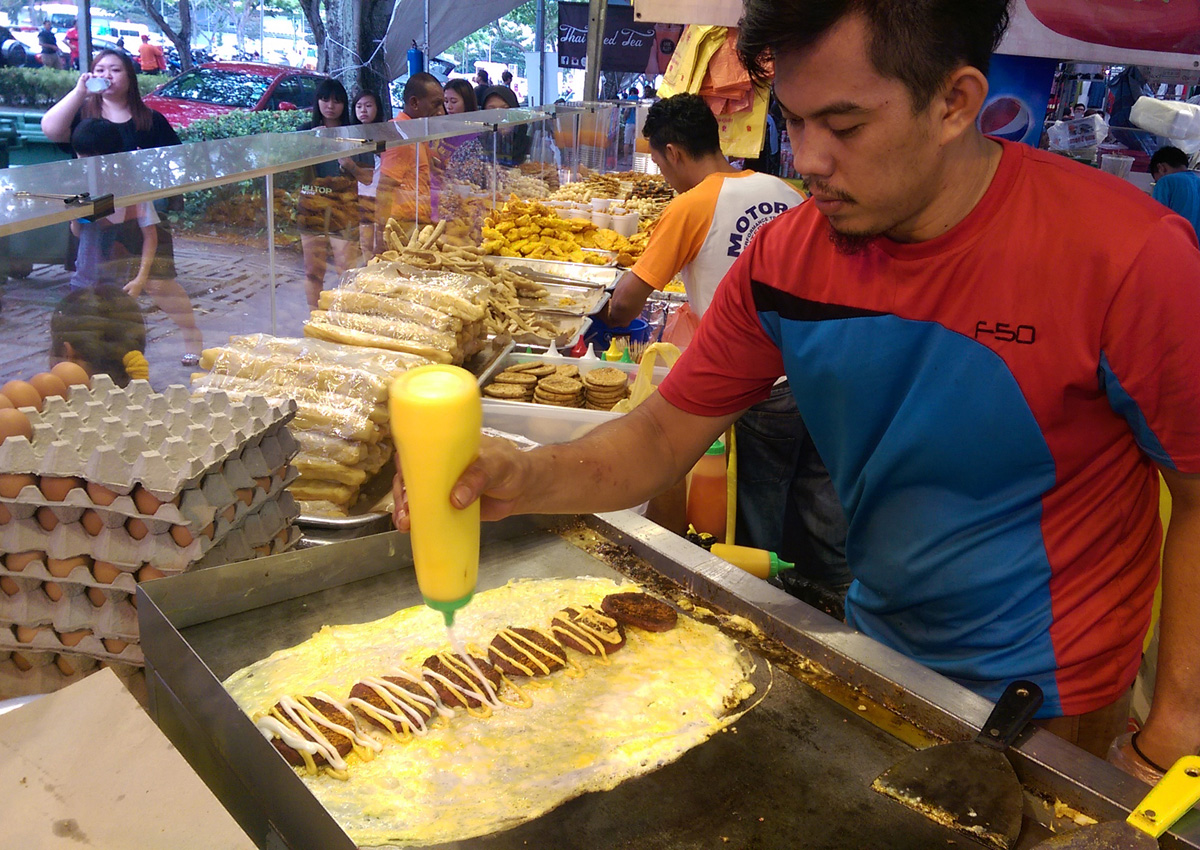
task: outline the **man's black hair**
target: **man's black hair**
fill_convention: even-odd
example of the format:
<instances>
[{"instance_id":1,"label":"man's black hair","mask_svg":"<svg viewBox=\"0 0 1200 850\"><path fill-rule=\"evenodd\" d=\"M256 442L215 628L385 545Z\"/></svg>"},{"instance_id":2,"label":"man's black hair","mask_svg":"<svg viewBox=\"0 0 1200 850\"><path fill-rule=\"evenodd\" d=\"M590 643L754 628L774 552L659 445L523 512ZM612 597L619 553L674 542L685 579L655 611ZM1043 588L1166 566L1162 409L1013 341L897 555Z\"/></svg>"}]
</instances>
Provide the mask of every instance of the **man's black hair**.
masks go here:
<instances>
[{"instance_id":1,"label":"man's black hair","mask_svg":"<svg viewBox=\"0 0 1200 850\"><path fill-rule=\"evenodd\" d=\"M987 74L991 56L1009 25L1011 0L745 0L743 16L739 25L738 51L745 66L756 80L765 81L771 77L771 62L774 57L794 50L807 50L848 15L859 14L866 20L870 61L879 75L902 82L909 90L915 110L923 109L941 89L950 73L965 64Z\"/></svg>"},{"instance_id":2,"label":"man's black hair","mask_svg":"<svg viewBox=\"0 0 1200 850\"><path fill-rule=\"evenodd\" d=\"M1164 165L1174 168L1189 168L1189 157L1179 148L1172 146L1163 146L1156 151L1151 158L1149 165L1149 170L1152 176L1159 165Z\"/></svg>"},{"instance_id":3,"label":"man's black hair","mask_svg":"<svg viewBox=\"0 0 1200 850\"><path fill-rule=\"evenodd\" d=\"M410 76L403 89L402 98L405 105L413 98L419 98L425 95L431 86L437 86L440 90L441 84L432 74L425 72L419 72Z\"/></svg>"},{"instance_id":4,"label":"man's black hair","mask_svg":"<svg viewBox=\"0 0 1200 850\"><path fill-rule=\"evenodd\" d=\"M669 143L682 149L694 158L721 153L718 123L706 101L698 95L685 93L661 100L652 105L647 112L641 134L648 140L652 148L663 152Z\"/></svg>"},{"instance_id":5,"label":"man's black hair","mask_svg":"<svg viewBox=\"0 0 1200 850\"><path fill-rule=\"evenodd\" d=\"M101 118L85 118L77 125L71 136L71 147L78 156L95 156L113 154L127 150L118 125L108 120Z\"/></svg>"}]
</instances>

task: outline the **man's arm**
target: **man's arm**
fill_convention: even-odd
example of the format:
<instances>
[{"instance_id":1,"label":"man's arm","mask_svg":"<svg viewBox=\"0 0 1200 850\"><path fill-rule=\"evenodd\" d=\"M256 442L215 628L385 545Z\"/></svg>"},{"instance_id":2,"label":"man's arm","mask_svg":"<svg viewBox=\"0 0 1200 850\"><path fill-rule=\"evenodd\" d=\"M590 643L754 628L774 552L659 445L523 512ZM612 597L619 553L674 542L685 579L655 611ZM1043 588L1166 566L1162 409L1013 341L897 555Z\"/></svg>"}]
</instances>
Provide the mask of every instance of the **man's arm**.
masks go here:
<instances>
[{"instance_id":1,"label":"man's arm","mask_svg":"<svg viewBox=\"0 0 1200 850\"><path fill-rule=\"evenodd\" d=\"M1161 767L1169 767L1181 756L1200 752L1200 645L1200 630L1195 627L1196 612L1200 611L1200 475L1185 475L1163 468L1162 473L1172 497L1171 518L1165 541L1162 571L1162 602L1157 670L1152 705L1144 728L1138 739L1138 747Z\"/></svg>"},{"instance_id":2,"label":"man's arm","mask_svg":"<svg viewBox=\"0 0 1200 850\"><path fill-rule=\"evenodd\" d=\"M640 315L648 298L656 290L632 271L627 271L619 281L608 303L602 320L611 327L625 327Z\"/></svg>"},{"instance_id":3,"label":"man's arm","mask_svg":"<svg viewBox=\"0 0 1200 850\"><path fill-rule=\"evenodd\" d=\"M521 453L502 440L485 440L479 458L463 473L451 494L451 503L460 509L482 498L481 511L483 520L498 520L510 515L529 513L592 513L622 509L642 503L677 482L714 441L741 413L715 417L698 416L676 408L656 393L635 410L570 443L545 447ZM407 532L409 520L399 475L394 484L396 528Z\"/></svg>"}]
</instances>

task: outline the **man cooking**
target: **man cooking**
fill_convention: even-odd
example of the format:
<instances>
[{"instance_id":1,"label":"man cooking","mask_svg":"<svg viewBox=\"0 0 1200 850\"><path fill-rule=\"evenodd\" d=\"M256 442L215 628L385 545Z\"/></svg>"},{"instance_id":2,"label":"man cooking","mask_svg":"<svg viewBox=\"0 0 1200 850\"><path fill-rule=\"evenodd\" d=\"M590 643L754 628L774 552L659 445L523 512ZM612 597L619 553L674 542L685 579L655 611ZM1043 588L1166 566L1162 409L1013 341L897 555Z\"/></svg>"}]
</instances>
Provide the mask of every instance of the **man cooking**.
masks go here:
<instances>
[{"instance_id":1,"label":"man cooking","mask_svg":"<svg viewBox=\"0 0 1200 850\"><path fill-rule=\"evenodd\" d=\"M460 507L480 498L485 519L517 513L607 511L638 503L677 480L720 432L785 373L849 518L848 558L855 575L846 606L847 623L993 700L1011 679L1030 678L1046 693L1041 718L1053 731L1099 754L1123 728L1159 573L1158 475L1166 479L1174 504L1162 562L1163 601L1157 678L1151 712L1129 757L1163 769L1200 746L1200 632L1188 620L1200 606L1200 398L1195 388L1200 339L1192 330L1200 318L1200 252L1189 224L1125 182L1047 153L981 136L975 120L987 94L986 69L1008 21L1007 0L746 0L738 51L757 74L769 56L799 171L814 198L763 227L722 284L691 346L655 395L636 410L574 442L523 453L491 440L455 487L451 501ZM1078 212L1101 208L1123 227L1097 232ZM407 527L406 506L399 505L396 525Z\"/></svg>"},{"instance_id":2,"label":"man cooking","mask_svg":"<svg viewBox=\"0 0 1200 850\"><path fill-rule=\"evenodd\" d=\"M665 339L684 348L730 267L747 248L758 229L803 199L793 188L777 177L734 169L721 151L718 123L704 99L695 94L680 94L657 102L648 110L642 132L649 144L651 157L666 180L679 194L664 210L639 261L618 282L603 318L610 326L623 327L640 315L651 292L662 289L677 275L683 279L689 300L673 318ZM786 382L782 380L762 404L754 406L736 425L738 461L737 539L744 544L776 552L799 565L795 573L842 594L851 581L845 559L845 519L828 475L806 431ZM794 515L791 532L785 527Z\"/></svg>"}]
</instances>

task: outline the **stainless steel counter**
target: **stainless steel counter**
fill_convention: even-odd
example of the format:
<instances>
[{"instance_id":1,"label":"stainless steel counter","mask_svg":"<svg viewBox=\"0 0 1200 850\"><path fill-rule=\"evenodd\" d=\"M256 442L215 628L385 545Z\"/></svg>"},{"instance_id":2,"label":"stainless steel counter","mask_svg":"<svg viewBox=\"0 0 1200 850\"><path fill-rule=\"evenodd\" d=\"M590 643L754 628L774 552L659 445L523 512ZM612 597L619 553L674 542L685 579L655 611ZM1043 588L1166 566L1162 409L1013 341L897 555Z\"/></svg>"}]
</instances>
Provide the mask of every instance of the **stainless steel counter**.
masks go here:
<instances>
[{"instance_id":1,"label":"stainless steel counter","mask_svg":"<svg viewBox=\"0 0 1200 850\"><path fill-rule=\"evenodd\" d=\"M602 794L587 794L520 828L452 845L465 848L705 847L918 848L978 846L869 790L870 781L908 750L902 739L969 739L991 710L986 701L629 512L557 522L524 517L485 527L480 589L495 587L516 576L630 575L676 597L686 590L694 603L746 618L765 635L733 631L750 649L780 663L767 698L735 725L667 767ZM219 685L222 678L278 649L303 641L324 624L368 621L420 602L405 536L390 533L160 580L139 586L139 616L155 719L256 842L265 847L352 848L352 844ZM1051 819L1038 794L1055 797L1099 819L1122 818L1146 790L1139 783L1042 731L1020 741L1013 759L1030 794L1023 847L1048 834L1037 824ZM1200 819L1193 813L1163 847L1200 847Z\"/></svg>"}]
</instances>

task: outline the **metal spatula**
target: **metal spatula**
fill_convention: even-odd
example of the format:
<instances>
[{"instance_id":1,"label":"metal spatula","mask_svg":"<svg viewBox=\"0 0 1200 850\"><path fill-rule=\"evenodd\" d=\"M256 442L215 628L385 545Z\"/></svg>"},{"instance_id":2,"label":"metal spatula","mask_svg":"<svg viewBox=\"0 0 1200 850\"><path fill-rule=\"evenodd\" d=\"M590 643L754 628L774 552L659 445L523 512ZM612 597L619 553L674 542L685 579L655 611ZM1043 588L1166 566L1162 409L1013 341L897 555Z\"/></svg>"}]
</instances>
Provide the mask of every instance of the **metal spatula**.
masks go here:
<instances>
[{"instance_id":1,"label":"metal spatula","mask_svg":"<svg viewBox=\"0 0 1200 850\"><path fill-rule=\"evenodd\" d=\"M1043 699L1041 689L1031 681L1016 681L1007 687L978 736L972 742L956 742L939 745L915 752L901 760L874 781L872 788L948 827L1005 850L1015 844L1021 828L1023 801L1022 786L1004 752L1033 718Z\"/></svg>"},{"instance_id":2,"label":"metal spatula","mask_svg":"<svg viewBox=\"0 0 1200 850\"><path fill-rule=\"evenodd\" d=\"M1186 756L1177 761L1125 821L1094 824L1047 840L1037 845L1033 850L1158 850L1158 839L1200 800L1200 756Z\"/></svg>"}]
</instances>

